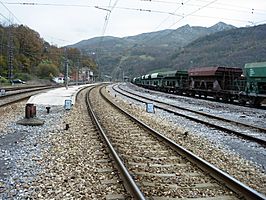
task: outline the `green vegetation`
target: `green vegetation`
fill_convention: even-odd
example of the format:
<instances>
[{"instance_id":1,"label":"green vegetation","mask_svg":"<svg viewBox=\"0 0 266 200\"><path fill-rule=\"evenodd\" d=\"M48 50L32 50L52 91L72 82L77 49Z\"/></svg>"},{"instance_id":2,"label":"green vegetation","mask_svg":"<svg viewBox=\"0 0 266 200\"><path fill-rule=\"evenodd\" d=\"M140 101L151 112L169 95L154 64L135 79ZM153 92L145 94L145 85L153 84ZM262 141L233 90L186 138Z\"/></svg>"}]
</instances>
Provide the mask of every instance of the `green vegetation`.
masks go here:
<instances>
[{"instance_id":1,"label":"green vegetation","mask_svg":"<svg viewBox=\"0 0 266 200\"><path fill-rule=\"evenodd\" d=\"M3 77L0 77L0 84L3 85L8 84L8 80Z\"/></svg>"},{"instance_id":2,"label":"green vegetation","mask_svg":"<svg viewBox=\"0 0 266 200\"><path fill-rule=\"evenodd\" d=\"M77 65L89 67L97 73L96 64L93 60L97 58L97 65L99 66L102 76L111 76L118 81L124 76L133 77L148 73L187 69L192 67L211 66L215 65L237 67L244 67L245 63L261 62L266 60L266 25L242 28L237 28L223 23L219 23L209 28L201 27L191 27L187 25L174 30L165 30L156 32L141 34L136 36L120 38L112 37L100 37L89 39L67 47L67 50L51 45L42 39L38 33L23 25L5 27L0 25L0 76L8 80L8 66L9 34L12 33L13 59L13 70L14 78L18 78L25 81L30 80L37 76L38 78L49 79L52 77L64 72L64 67L65 55L67 55L70 76L76 70Z\"/></svg>"},{"instance_id":3,"label":"green vegetation","mask_svg":"<svg viewBox=\"0 0 266 200\"><path fill-rule=\"evenodd\" d=\"M178 69L184 68L188 68L198 66L211 66L215 65L236 67L240 67L244 68L245 63L261 62L266 60L266 52L265 48L266 42L266 25L257 26L245 28L241 28L215 33L211 35L200 38L192 42L181 50L177 52L172 56L171 65Z\"/></svg>"},{"instance_id":4,"label":"green vegetation","mask_svg":"<svg viewBox=\"0 0 266 200\"><path fill-rule=\"evenodd\" d=\"M109 37L95 38L80 42L72 46L80 49L89 55L92 52L97 52L97 59L103 73L107 75L110 75L116 79L121 79L123 74L126 76L133 77L153 72L155 70L161 71L164 68L171 70L179 69L177 70L187 69L192 67L211 66L216 65L236 67L244 67L245 63L265 61L266 57L266 25L242 28L236 28L230 25L222 23L219 23L209 28L203 27L192 27L188 25L179 28L175 30L166 30L155 32L142 34L130 37L119 38Z\"/></svg>"},{"instance_id":5,"label":"green vegetation","mask_svg":"<svg viewBox=\"0 0 266 200\"><path fill-rule=\"evenodd\" d=\"M52 63L48 63L42 62L44 63L40 63L37 67L37 73L38 77L46 79L48 79L59 75L59 69Z\"/></svg>"},{"instance_id":6,"label":"green vegetation","mask_svg":"<svg viewBox=\"0 0 266 200\"><path fill-rule=\"evenodd\" d=\"M12 55L13 73L13 77L14 79L18 78L22 80L27 81L32 79L37 76L37 78L49 79L53 76L57 76L60 72L63 73L64 69L63 64L64 66L65 57L67 58L69 65L69 71L70 75L75 70L77 65L90 67L91 69L96 70L96 65L92 58L88 56L82 56L82 60L80 50L73 48L67 48L65 52L65 48L59 48L50 44L42 39L39 34L35 31L26 26L22 25L14 25L7 27L0 25L0 70L1 82L6 82L5 80L9 78L8 75L9 66L8 61L9 57L10 47L12 47L13 57Z\"/></svg>"}]
</instances>

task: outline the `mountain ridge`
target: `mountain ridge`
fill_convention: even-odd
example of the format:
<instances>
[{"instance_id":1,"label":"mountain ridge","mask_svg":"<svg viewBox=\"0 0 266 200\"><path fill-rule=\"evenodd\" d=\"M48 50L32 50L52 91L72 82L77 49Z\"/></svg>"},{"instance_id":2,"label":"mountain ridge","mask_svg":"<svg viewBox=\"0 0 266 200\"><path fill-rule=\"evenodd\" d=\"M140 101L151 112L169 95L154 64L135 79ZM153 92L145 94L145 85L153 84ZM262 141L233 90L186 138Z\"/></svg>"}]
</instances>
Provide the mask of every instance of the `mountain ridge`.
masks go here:
<instances>
[{"instance_id":1,"label":"mountain ridge","mask_svg":"<svg viewBox=\"0 0 266 200\"><path fill-rule=\"evenodd\" d=\"M82 46L86 45L85 43L89 44L91 42L102 42L107 40L107 41L111 39L118 40L122 39L123 40L129 40L135 42L140 42L135 40L138 40L140 37L141 39L147 35L151 36L158 35L166 35L171 34L175 32L182 33L187 33L189 28L189 30L190 30L194 28L197 29L202 29L200 28L212 30L214 32L236 28L236 27L233 26L222 22L219 22L214 25L210 27L193 26L187 25L189 24L180 27L176 29L166 29L158 31L143 33L132 36L119 37L111 36L101 36L83 40L74 44L68 45L67 47L81 48L80 47L81 44ZM217 30L214 29L218 28L217 29Z\"/></svg>"},{"instance_id":2,"label":"mountain ridge","mask_svg":"<svg viewBox=\"0 0 266 200\"><path fill-rule=\"evenodd\" d=\"M70 47L80 48L86 54L91 54L91 52L96 52L97 62L101 69L101 74L110 75L115 79L124 76L134 76L151 72L155 70L174 69L183 69L196 66L215 64L235 64L242 67L243 62L239 61L234 61L232 55L228 61L223 57L230 53L230 51L237 53L242 43L246 41L252 40L252 35L241 34L241 32L252 32L253 27L243 28L237 28L231 25L221 22L210 27L192 26L186 25L174 30L169 29L153 32L119 38L110 36L100 37L89 39L75 44ZM249 57L247 53L254 55L254 52L241 50L246 53L241 57ZM224 47L228 46L226 37L229 38L231 50ZM265 41L261 35L256 35L256 39ZM257 59L248 58L242 60L252 62ZM220 48L209 48L215 46ZM241 48L247 48L246 45ZM263 55L258 53L259 57ZM239 38L236 36L240 34ZM259 47L262 52L264 51Z\"/></svg>"}]
</instances>

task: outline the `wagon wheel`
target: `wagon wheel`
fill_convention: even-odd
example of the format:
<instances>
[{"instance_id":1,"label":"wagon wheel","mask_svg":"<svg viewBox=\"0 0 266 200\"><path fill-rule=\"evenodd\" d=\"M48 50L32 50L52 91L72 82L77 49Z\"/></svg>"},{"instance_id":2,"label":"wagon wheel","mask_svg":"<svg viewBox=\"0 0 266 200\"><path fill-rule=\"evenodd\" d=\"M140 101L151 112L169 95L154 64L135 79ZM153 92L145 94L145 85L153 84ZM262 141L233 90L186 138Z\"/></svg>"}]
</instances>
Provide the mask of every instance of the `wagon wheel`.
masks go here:
<instances>
[{"instance_id":1,"label":"wagon wheel","mask_svg":"<svg viewBox=\"0 0 266 200\"><path fill-rule=\"evenodd\" d=\"M255 97L251 97L251 99L249 101L250 105L255 107L259 107L260 106L260 102L259 98Z\"/></svg>"}]
</instances>

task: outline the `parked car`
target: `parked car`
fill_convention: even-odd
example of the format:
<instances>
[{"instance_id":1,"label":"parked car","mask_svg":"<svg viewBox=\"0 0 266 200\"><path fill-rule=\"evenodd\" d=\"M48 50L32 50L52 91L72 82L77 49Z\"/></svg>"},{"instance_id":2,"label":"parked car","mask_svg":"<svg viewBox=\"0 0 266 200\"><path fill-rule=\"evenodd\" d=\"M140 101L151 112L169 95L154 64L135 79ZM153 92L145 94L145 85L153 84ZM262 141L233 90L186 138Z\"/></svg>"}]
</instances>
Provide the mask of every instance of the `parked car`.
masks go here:
<instances>
[{"instance_id":1,"label":"parked car","mask_svg":"<svg viewBox=\"0 0 266 200\"><path fill-rule=\"evenodd\" d=\"M11 83L16 84L26 84L26 82L19 79L15 79L11 81Z\"/></svg>"}]
</instances>

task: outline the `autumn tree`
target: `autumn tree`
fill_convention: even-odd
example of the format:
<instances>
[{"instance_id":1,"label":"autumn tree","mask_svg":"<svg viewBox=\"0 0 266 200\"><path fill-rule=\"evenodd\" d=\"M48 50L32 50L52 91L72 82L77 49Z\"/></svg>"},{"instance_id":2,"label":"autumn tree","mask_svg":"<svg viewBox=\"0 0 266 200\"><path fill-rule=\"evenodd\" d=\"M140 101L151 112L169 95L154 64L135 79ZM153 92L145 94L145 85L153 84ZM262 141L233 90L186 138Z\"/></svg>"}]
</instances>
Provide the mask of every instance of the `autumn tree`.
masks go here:
<instances>
[{"instance_id":1,"label":"autumn tree","mask_svg":"<svg viewBox=\"0 0 266 200\"><path fill-rule=\"evenodd\" d=\"M95 69L95 64L92 59L86 56L81 56L81 52L75 48L59 48L43 40L37 32L24 25L17 25L5 26L0 24L0 76L7 78L8 74L8 51L10 50L9 41L11 41L12 45L13 55L12 59L14 78L25 77L27 81L29 76L36 75L42 78L48 78L50 75L55 76L64 71L64 60L67 59L69 64L69 70L77 69L77 65L90 67L91 69ZM10 34L12 37L8 38Z\"/></svg>"},{"instance_id":2,"label":"autumn tree","mask_svg":"<svg viewBox=\"0 0 266 200\"><path fill-rule=\"evenodd\" d=\"M41 61L42 59L41 55L44 50L43 42L44 43L43 39L41 39L39 34L36 32L27 27L27 26L20 25L14 29L14 41L15 45L18 55L16 58L19 66L23 66L23 70L26 72L30 73L34 72L34 67L38 65Z\"/></svg>"},{"instance_id":3,"label":"autumn tree","mask_svg":"<svg viewBox=\"0 0 266 200\"><path fill-rule=\"evenodd\" d=\"M49 78L49 79L55 76L58 76L59 74L59 70L57 66L56 66L52 63L48 61L44 61L38 65L37 68L37 75L41 78Z\"/></svg>"}]
</instances>

